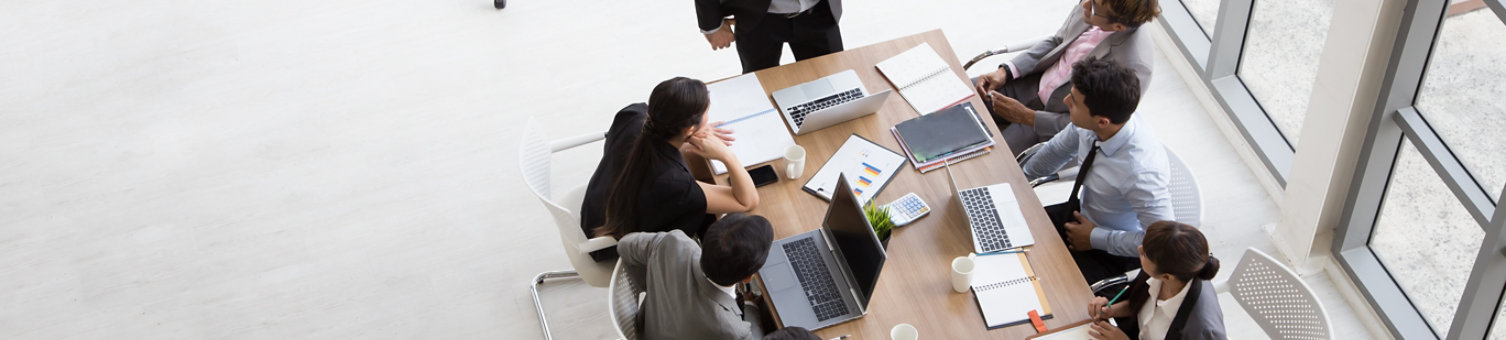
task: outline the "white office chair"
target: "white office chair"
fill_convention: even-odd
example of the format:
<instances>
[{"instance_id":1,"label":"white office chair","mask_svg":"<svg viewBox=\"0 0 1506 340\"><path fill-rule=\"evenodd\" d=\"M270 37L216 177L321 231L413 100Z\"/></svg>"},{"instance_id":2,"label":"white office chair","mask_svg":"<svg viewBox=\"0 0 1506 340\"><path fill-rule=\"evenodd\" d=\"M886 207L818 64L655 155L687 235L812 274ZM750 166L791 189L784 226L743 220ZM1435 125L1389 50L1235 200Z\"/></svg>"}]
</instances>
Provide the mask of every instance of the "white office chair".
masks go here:
<instances>
[{"instance_id":1,"label":"white office chair","mask_svg":"<svg viewBox=\"0 0 1506 340\"><path fill-rule=\"evenodd\" d=\"M641 307L641 293L645 292L642 287L636 284L637 280L628 276L620 259L613 271L608 296L611 314L620 338L628 340L637 340L639 336L636 320Z\"/></svg>"},{"instance_id":2,"label":"white office chair","mask_svg":"<svg viewBox=\"0 0 1506 340\"><path fill-rule=\"evenodd\" d=\"M538 288L545 280L567 278L580 278L593 287L607 287L610 276L612 262L597 263L589 256L590 252L607 248L616 245L616 240L609 237L599 237L587 239L579 227L580 219L577 210L583 199L585 188L584 182L570 190L557 200L551 198L551 154L603 139L606 133L595 133L549 142L536 128L536 121L530 117L525 124L519 146L519 157L520 171L527 185L550 213L559 232L562 244L574 270L543 272L534 277L530 289L545 339L551 339L550 333L545 313L539 298Z\"/></svg>"},{"instance_id":3,"label":"white office chair","mask_svg":"<svg viewBox=\"0 0 1506 340\"><path fill-rule=\"evenodd\" d=\"M979 54L973 58L965 62L963 67L964 71L981 60L997 55L1023 51L1040 42L1046 40L1050 36L1044 36L1033 39L1018 42L999 48L986 51Z\"/></svg>"},{"instance_id":4,"label":"white office chair","mask_svg":"<svg viewBox=\"0 0 1506 340\"><path fill-rule=\"evenodd\" d=\"M1268 255L1254 248L1249 247L1227 281L1215 282L1216 290L1220 293L1230 292L1245 312L1249 314L1267 335L1275 339L1334 339L1325 307L1307 284L1291 270Z\"/></svg>"}]
</instances>

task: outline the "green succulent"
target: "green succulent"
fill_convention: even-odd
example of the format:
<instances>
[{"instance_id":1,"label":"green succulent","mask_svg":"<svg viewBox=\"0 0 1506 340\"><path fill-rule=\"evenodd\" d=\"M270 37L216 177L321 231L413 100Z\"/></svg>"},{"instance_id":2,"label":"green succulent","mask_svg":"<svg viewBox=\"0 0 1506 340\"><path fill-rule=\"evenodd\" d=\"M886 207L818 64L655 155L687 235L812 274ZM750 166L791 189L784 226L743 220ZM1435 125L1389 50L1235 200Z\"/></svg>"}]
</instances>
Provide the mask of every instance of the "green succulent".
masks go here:
<instances>
[{"instance_id":1,"label":"green succulent","mask_svg":"<svg viewBox=\"0 0 1506 340\"><path fill-rule=\"evenodd\" d=\"M864 206L864 212L878 237L882 239L889 237L894 225L891 219L890 214L887 208L881 208L870 202Z\"/></svg>"}]
</instances>

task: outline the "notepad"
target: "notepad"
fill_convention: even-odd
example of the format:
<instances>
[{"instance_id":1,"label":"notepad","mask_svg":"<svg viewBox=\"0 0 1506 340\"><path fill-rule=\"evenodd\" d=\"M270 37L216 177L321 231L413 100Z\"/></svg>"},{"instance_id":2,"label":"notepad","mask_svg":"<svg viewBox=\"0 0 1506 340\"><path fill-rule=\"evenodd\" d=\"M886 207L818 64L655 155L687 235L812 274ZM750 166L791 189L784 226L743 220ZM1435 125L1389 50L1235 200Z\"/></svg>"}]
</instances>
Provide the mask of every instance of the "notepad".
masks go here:
<instances>
[{"instance_id":1,"label":"notepad","mask_svg":"<svg viewBox=\"0 0 1506 340\"><path fill-rule=\"evenodd\" d=\"M983 255L977 256L972 289L981 311L987 328L992 329L1029 323L1028 313L1033 310L1038 311L1044 320L1052 318L1050 306L1046 301L1044 292L1030 267L1025 252L1011 254Z\"/></svg>"},{"instance_id":2,"label":"notepad","mask_svg":"<svg viewBox=\"0 0 1506 340\"><path fill-rule=\"evenodd\" d=\"M953 73L950 67L928 43L922 43L916 47L878 63L876 67L893 85L907 102L920 114L928 114L969 99L974 93L970 86Z\"/></svg>"},{"instance_id":3,"label":"notepad","mask_svg":"<svg viewBox=\"0 0 1506 340\"><path fill-rule=\"evenodd\" d=\"M733 130L732 136L737 139L729 148L744 165L751 166L780 158L788 147L795 144L793 138L785 127L783 118L770 102L756 74L749 73L707 85L710 99L710 105L707 113L709 122L723 122L722 128ZM713 160L711 164L716 174L720 175L728 171L723 163Z\"/></svg>"}]
</instances>

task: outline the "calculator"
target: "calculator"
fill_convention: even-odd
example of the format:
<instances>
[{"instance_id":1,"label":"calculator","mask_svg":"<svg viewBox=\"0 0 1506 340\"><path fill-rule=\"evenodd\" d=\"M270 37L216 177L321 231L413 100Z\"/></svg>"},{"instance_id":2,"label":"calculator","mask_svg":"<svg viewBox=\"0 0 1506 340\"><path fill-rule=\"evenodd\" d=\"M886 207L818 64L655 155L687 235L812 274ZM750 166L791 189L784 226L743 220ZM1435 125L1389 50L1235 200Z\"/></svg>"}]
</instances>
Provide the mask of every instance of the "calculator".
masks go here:
<instances>
[{"instance_id":1,"label":"calculator","mask_svg":"<svg viewBox=\"0 0 1506 340\"><path fill-rule=\"evenodd\" d=\"M889 211L891 221L895 227L902 227L924 216L930 212L930 208L926 204L919 196L912 192L890 203L883 206Z\"/></svg>"}]
</instances>

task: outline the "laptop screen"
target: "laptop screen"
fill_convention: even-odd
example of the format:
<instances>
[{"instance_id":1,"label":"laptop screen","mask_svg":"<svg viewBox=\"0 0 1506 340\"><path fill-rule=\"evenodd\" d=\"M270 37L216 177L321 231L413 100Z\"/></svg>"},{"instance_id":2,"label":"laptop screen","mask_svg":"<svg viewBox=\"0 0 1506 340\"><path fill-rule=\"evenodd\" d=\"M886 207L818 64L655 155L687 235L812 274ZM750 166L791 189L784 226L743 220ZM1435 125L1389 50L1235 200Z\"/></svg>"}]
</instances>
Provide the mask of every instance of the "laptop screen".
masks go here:
<instances>
[{"instance_id":1,"label":"laptop screen","mask_svg":"<svg viewBox=\"0 0 1506 340\"><path fill-rule=\"evenodd\" d=\"M875 288L879 273L886 259L886 254L865 215L844 175L839 175L838 184L831 201L824 225L832 236L847 266L851 271L860 290L859 302L865 309Z\"/></svg>"}]
</instances>

